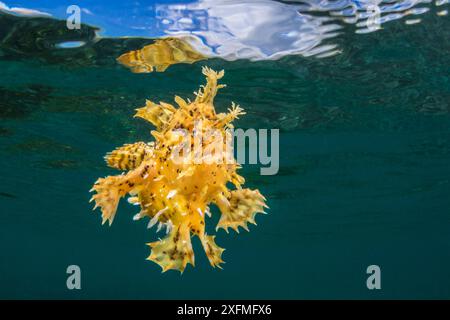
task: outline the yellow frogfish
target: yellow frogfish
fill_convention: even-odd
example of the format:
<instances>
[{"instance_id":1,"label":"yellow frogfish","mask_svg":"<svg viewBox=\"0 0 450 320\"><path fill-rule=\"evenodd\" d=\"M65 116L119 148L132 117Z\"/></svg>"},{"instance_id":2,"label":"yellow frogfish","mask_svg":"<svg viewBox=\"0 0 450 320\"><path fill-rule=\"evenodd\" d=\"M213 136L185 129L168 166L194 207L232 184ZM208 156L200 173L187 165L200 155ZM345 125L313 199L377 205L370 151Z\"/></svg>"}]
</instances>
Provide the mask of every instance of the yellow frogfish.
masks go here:
<instances>
[{"instance_id":1,"label":"yellow frogfish","mask_svg":"<svg viewBox=\"0 0 450 320\"><path fill-rule=\"evenodd\" d=\"M210 205L214 204L219 208L221 216L215 229L224 228L227 232L230 227L239 233L239 226L248 231L248 223L255 224L255 214L264 212L266 198L258 191L242 187L245 180L235 171L241 167L234 158L233 152L228 150L220 152L218 146L214 161L195 161L196 152L187 152L185 141L195 140L198 129L196 121L202 120L201 133L203 137L201 147L205 150L212 147L218 141L228 142L231 134L229 128L233 128L232 121L240 115L245 114L241 108L233 103L226 113L216 113L213 103L217 91L226 85L218 85L217 80L223 77L224 71L216 72L204 66L203 73L207 79L207 84L199 89L193 102L174 96L178 109L170 104L162 102L158 104L147 100L144 107L138 108L135 116L147 120L157 128L150 133L155 137L155 142L139 142L122 146L107 154L105 158L108 166L127 172L117 175L98 179L91 190L96 192L91 200L95 201L95 208L101 207L103 223L107 221L112 224L120 198L130 194L128 202L140 206L140 212L135 215L134 220L149 218L148 228L158 224L158 230L163 227L168 235L159 241L148 243L151 248L151 254L147 259L159 264L164 272L172 268L183 272L188 263L195 265L191 237L197 236L200 240L211 266L221 268L223 249L216 244L214 235L208 235L205 231L205 217L211 217ZM224 140L209 137L207 131L213 129ZM174 151L181 143L183 150L177 149L182 160L174 158ZM184 130L184 135L179 135L179 130ZM234 186L233 191L228 188Z\"/></svg>"}]
</instances>

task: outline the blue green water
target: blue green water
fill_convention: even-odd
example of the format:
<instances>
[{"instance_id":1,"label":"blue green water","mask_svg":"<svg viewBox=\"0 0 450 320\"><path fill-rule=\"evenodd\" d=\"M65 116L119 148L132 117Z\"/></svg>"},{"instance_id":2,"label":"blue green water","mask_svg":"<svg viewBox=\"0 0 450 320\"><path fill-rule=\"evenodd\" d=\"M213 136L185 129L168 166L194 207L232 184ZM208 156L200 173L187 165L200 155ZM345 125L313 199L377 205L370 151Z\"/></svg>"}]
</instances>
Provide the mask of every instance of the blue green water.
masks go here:
<instances>
[{"instance_id":1,"label":"blue green water","mask_svg":"<svg viewBox=\"0 0 450 320\"><path fill-rule=\"evenodd\" d=\"M46 32L39 21L17 27L20 36L6 39L2 33L0 64L0 298L64 298L208 299L225 298L239 299L384 298L450 298L450 25L449 18L428 14L416 25L405 25L401 20L391 22L377 32L361 35L346 31L335 39L343 53L324 59L294 55L275 61L228 61L218 58L187 65L172 65L165 73L134 74L114 61L118 54L152 41L143 39L111 39L92 47L62 53L45 47ZM182 275L171 271L161 274L157 265L145 260L149 252L145 244L158 238L153 230L146 230L146 222L132 221L136 208L122 201L112 227L102 226L99 211L93 212L88 191L98 177L114 173L103 161L104 154L122 144L150 138L151 126L133 117L135 108L144 104L145 99L172 101L174 94L189 98L203 80L200 68L205 65L227 71L222 81L228 85L217 98L217 109L226 110L232 100L239 103L248 113L236 123L241 128L280 128L280 172L274 176L260 176L258 165L244 165L242 172L249 187L259 188L268 200L270 214L256 218L259 225L237 234L218 231L216 242L226 249L224 271L211 268L199 243L195 240L196 268L189 266ZM74 264L81 267L81 290L68 290L66 268ZM374 264L381 267L381 290L368 290L366 268ZM0 30L7 30L5 16L0 16ZM29 32L35 26L39 32Z\"/></svg>"}]
</instances>

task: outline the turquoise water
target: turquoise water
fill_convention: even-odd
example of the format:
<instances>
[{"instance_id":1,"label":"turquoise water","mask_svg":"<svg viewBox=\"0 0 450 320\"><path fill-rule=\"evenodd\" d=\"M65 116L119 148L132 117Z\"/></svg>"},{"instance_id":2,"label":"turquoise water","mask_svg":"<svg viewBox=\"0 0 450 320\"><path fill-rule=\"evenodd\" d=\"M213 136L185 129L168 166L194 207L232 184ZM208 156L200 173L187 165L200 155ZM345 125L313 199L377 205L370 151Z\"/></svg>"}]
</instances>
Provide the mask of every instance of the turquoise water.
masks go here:
<instances>
[{"instance_id":1,"label":"turquoise water","mask_svg":"<svg viewBox=\"0 0 450 320\"><path fill-rule=\"evenodd\" d=\"M20 18L0 15L0 31L16 27L14 37L1 36L0 59L0 244L0 298L87 298L188 299L205 298L261 299L360 298L450 298L450 292L450 77L450 23L448 17L437 17L434 12L423 16L419 24L407 25L401 20L391 22L379 31L362 35L344 29L341 35L333 39L342 52L324 59L294 55L274 61L228 61L218 58L187 65L172 65L165 73L135 74L114 62L117 55L153 41L149 39L106 39L83 48L59 51L46 45L48 40L67 35L62 23ZM135 108L144 104L146 98L171 102L175 94L189 98L203 80L200 68L205 65L227 71L223 80L228 86L217 98L217 108L222 111L234 100L249 113L236 124L242 128L280 128L280 172L274 176L260 176L258 165L245 165L242 171L249 187L259 188L269 201L269 215L257 217L258 226L239 234L218 232L217 243L226 248L224 271L211 268L198 242L194 241L196 268L188 267L182 276L177 272L161 273L158 266L144 259L149 255L146 243L158 238L153 230L147 230L145 222L131 221L136 209L122 200L113 226L101 226L99 211L92 212L89 190L97 177L115 173L103 161L104 154L122 144L150 138L148 124L132 117ZM66 268L71 264L80 265L82 290L68 290ZM381 290L368 290L366 268L373 263L381 267ZM80 34L90 38L92 29L84 26Z\"/></svg>"}]
</instances>

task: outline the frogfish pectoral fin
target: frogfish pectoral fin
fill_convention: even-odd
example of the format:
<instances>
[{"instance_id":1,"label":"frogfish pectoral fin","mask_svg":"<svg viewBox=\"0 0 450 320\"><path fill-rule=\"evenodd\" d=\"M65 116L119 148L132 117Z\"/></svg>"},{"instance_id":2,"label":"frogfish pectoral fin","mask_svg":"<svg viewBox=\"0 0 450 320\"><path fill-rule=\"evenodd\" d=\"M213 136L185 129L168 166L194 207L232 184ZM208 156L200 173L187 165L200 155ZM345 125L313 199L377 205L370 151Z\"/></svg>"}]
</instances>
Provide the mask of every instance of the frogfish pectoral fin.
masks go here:
<instances>
[{"instance_id":1,"label":"frogfish pectoral fin","mask_svg":"<svg viewBox=\"0 0 450 320\"><path fill-rule=\"evenodd\" d=\"M138 168L127 173L126 175L110 176L98 179L91 190L97 192L92 196L91 201L95 201L95 209L100 206L102 213L102 224L104 224L107 220L111 226L115 216L120 198L125 196L128 193L137 193L141 187L143 181L145 177L153 178L156 172L156 165L143 161Z\"/></svg>"},{"instance_id":2,"label":"frogfish pectoral fin","mask_svg":"<svg viewBox=\"0 0 450 320\"><path fill-rule=\"evenodd\" d=\"M240 189L231 191L229 199L222 197L217 204L221 212L221 216L215 230L222 228L227 232L230 227L239 233L239 227L241 227L248 231L247 223L256 224L255 217L257 213L264 213L264 207L267 207L265 203L265 199L258 190L244 189Z\"/></svg>"},{"instance_id":3,"label":"frogfish pectoral fin","mask_svg":"<svg viewBox=\"0 0 450 320\"><path fill-rule=\"evenodd\" d=\"M188 263L195 265L194 253L192 247L189 227L185 223L178 226L174 226L169 235L161 240L147 244L152 248L151 253L147 260L151 260L161 266L163 272L172 269L183 272Z\"/></svg>"},{"instance_id":4,"label":"frogfish pectoral fin","mask_svg":"<svg viewBox=\"0 0 450 320\"><path fill-rule=\"evenodd\" d=\"M204 235L200 237L201 241L202 244L208 259L210 263L213 267L217 267L221 269L223 268L219 265L222 263L226 263L222 260L222 254L225 249L220 247L214 242L215 236L212 236Z\"/></svg>"},{"instance_id":5,"label":"frogfish pectoral fin","mask_svg":"<svg viewBox=\"0 0 450 320\"><path fill-rule=\"evenodd\" d=\"M136 109L135 117L141 118L151 123L156 127L158 131L162 131L164 127L165 127L172 117L176 110L175 107L170 104L162 102L161 101L159 105L149 100L146 100L146 106Z\"/></svg>"}]
</instances>

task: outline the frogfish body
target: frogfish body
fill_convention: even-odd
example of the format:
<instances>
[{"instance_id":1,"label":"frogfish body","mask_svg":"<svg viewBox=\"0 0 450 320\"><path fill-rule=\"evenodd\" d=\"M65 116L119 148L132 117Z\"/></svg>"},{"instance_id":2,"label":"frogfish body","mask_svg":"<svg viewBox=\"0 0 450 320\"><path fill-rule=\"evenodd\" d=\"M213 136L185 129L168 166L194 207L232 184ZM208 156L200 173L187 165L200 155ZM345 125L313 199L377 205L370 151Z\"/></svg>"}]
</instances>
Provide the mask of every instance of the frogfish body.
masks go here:
<instances>
[{"instance_id":1,"label":"frogfish body","mask_svg":"<svg viewBox=\"0 0 450 320\"><path fill-rule=\"evenodd\" d=\"M244 178L237 173L239 165L226 147L217 149L215 161L194 161L194 152L179 151L183 161L174 158L173 153L186 138L186 134L182 137L177 130L184 130L189 138L195 139L196 129L196 121L202 120L201 130L205 137L207 130L214 129L224 140L204 138L201 146L206 149L219 141L229 141L230 133L227 129L232 127L232 121L244 113L240 107L233 104L228 113L216 113L213 103L217 90L225 86L216 83L224 75L223 71L217 72L205 67L203 72L208 82L197 92L194 102L184 100L176 95L175 100L178 107L162 102L157 104L147 100L146 105L138 109L135 116L147 120L157 128L152 132L155 142L139 142L122 146L107 154L105 158L108 166L124 171L121 175L111 176L98 179L91 190L95 192L91 200L96 202L94 208L101 207L102 223L113 222L120 198L129 194L128 202L139 206L141 211L134 216L135 220L149 218L148 227L158 225L158 231L164 227L168 236L155 242L148 243L151 252L148 258L162 267L163 272L172 269L183 272L189 262L195 267L194 254L190 238L195 235L200 239L211 266L221 268L223 249L216 244L214 235L207 235L205 231L205 217L211 215L210 206L214 203L220 210L220 218L215 230L231 228L238 232L240 226L248 231L248 223L255 224L255 214L264 213L265 199L258 190L243 188ZM233 190L229 189L230 184L234 186Z\"/></svg>"},{"instance_id":2,"label":"frogfish body","mask_svg":"<svg viewBox=\"0 0 450 320\"><path fill-rule=\"evenodd\" d=\"M177 38L169 37L155 40L155 42L140 49L128 52L118 57L117 61L130 68L133 73L149 73L154 71L159 72L164 72L169 66L180 63L185 63L189 64L208 58L195 50L188 42Z\"/></svg>"}]
</instances>

